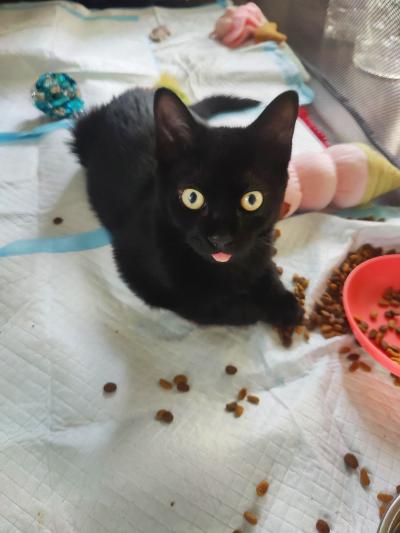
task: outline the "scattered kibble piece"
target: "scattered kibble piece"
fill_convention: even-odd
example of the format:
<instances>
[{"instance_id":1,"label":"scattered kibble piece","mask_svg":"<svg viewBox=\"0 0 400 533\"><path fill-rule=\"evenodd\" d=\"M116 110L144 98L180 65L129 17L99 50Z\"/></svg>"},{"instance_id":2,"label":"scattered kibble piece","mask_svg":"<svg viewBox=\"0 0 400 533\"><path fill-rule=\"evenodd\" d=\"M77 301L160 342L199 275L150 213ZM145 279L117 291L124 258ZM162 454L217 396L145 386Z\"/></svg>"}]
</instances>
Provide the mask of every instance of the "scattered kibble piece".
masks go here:
<instances>
[{"instance_id":1,"label":"scattered kibble piece","mask_svg":"<svg viewBox=\"0 0 400 533\"><path fill-rule=\"evenodd\" d=\"M258 405L260 401L259 397L258 397L254 395L248 395L247 397L247 401L250 403Z\"/></svg>"},{"instance_id":2,"label":"scattered kibble piece","mask_svg":"<svg viewBox=\"0 0 400 533\"><path fill-rule=\"evenodd\" d=\"M378 493L377 498L380 501L384 503L391 503L394 498L393 496L387 493L383 493L382 492Z\"/></svg>"},{"instance_id":3,"label":"scattered kibble piece","mask_svg":"<svg viewBox=\"0 0 400 533\"><path fill-rule=\"evenodd\" d=\"M261 497L262 496L264 496L267 492L269 488L269 484L268 481L264 480L262 480L256 487L256 494Z\"/></svg>"},{"instance_id":4,"label":"scattered kibble piece","mask_svg":"<svg viewBox=\"0 0 400 533\"><path fill-rule=\"evenodd\" d=\"M108 394L115 392L117 388L117 386L115 383L109 382L103 386L103 388L104 392Z\"/></svg>"},{"instance_id":5,"label":"scattered kibble piece","mask_svg":"<svg viewBox=\"0 0 400 533\"><path fill-rule=\"evenodd\" d=\"M318 533L330 533L330 528L328 524L325 520L321 519L318 519L315 526Z\"/></svg>"},{"instance_id":6,"label":"scattered kibble piece","mask_svg":"<svg viewBox=\"0 0 400 533\"><path fill-rule=\"evenodd\" d=\"M369 332L368 337L372 340L376 339L376 338L378 334L377 330L375 329L371 329Z\"/></svg>"},{"instance_id":7,"label":"scattered kibble piece","mask_svg":"<svg viewBox=\"0 0 400 533\"><path fill-rule=\"evenodd\" d=\"M235 408L235 409L234 413L236 418L241 417L244 411L244 407L238 404L237 404Z\"/></svg>"},{"instance_id":8,"label":"scattered kibble piece","mask_svg":"<svg viewBox=\"0 0 400 533\"><path fill-rule=\"evenodd\" d=\"M281 230L279 228L275 228L274 231L273 239L274 241L278 239L281 235Z\"/></svg>"},{"instance_id":9,"label":"scattered kibble piece","mask_svg":"<svg viewBox=\"0 0 400 533\"><path fill-rule=\"evenodd\" d=\"M344 461L346 465L347 466L352 469L354 469L358 468L359 464L357 459L355 455L351 453L346 453L344 456Z\"/></svg>"},{"instance_id":10,"label":"scattered kibble piece","mask_svg":"<svg viewBox=\"0 0 400 533\"><path fill-rule=\"evenodd\" d=\"M347 359L351 361L355 361L359 360L360 356L359 354L355 353L350 353L347 357Z\"/></svg>"},{"instance_id":11,"label":"scattered kibble piece","mask_svg":"<svg viewBox=\"0 0 400 533\"><path fill-rule=\"evenodd\" d=\"M164 415L166 412L166 410L162 409L158 411L157 412L155 416L156 420L161 420Z\"/></svg>"},{"instance_id":12,"label":"scattered kibble piece","mask_svg":"<svg viewBox=\"0 0 400 533\"><path fill-rule=\"evenodd\" d=\"M381 519L382 519L386 512L388 508L388 506L384 504L379 507L379 515Z\"/></svg>"},{"instance_id":13,"label":"scattered kibble piece","mask_svg":"<svg viewBox=\"0 0 400 533\"><path fill-rule=\"evenodd\" d=\"M305 341L308 341L309 335L305 333L305 326L311 330L315 327L315 322L313 319L314 314L312 312L312 316L304 321L304 326L300 327L276 327L281 342L284 347L289 347L292 345L294 333L302 334ZM294 274L292 280L294 287L293 293L301 307L304 309L305 297L305 292L309 284L309 280L306 278L297 274ZM328 336L330 333L326 333Z\"/></svg>"},{"instance_id":14,"label":"scattered kibble piece","mask_svg":"<svg viewBox=\"0 0 400 533\"><path fill-rule=\"evenodd\" d=\"M169 424L173 421L173 414L169 411L162 409L157 412L155 418L157 419L156 420Z\"/></svg>"},{"instance_id":15,"label":"scattered kibble piece","mask_svg":"<svg viewBox=\"0 0 400 533\"><path fill-rule=\"evenodd\" d=\"M360 365L359 361L354 361L349 367L349 371L351 372L355 372L360 366Z\"/></svg>"},{"instance_id":16,"label":"scattered kibble piece","mask_svg":"<svg viewBox=\"0 0 400 533\"><path fill-rule=\"evenodd\" d=\"M227 365L225 369L225 372L229 375L233 375L237 373L237 368L233 365Z\"/></svg>"},{"instance_id":17,"label":"scattered kibble piece","mask_svg":"<svg viewBox=\"0 0 400 533\"><path fill-rule=\"evenodd\" d=\"M237 405L238 405L236 401L226 404L226 411L231 412L235 412Z\"/></svg>"},{"instance_id":18,"label":"scattered kibble piece","mask_svg":"<svg viewBox=\"0 0 400 533\"><path fill-rule=\"evenodd\" d=\"M348 346L344 346L339 349L339 354L345 354L351 351L351 348Z\"/></svg>"},{"instance_id":19,"label":"scattered kibble piece","mask_svg":"<svg viewBox=\"0 0 400 533\"><path fill-rule=\"evenodd\" d=\"M179 384L177 383L187 383L188 379L186 375L177 375L173 378L173 382L177 385Z\"/></svg>"},{"instance_id":20,"label":"scattered kibble piece","mask_svg":"<svg viewBox=\"0 0 400 533\"><path fill-rule=\"evenodd\" d=\"M238 393L238 399L239 401L243 400L246 396L247 394L247 390L246 388L242 388Z\"/></svg>"},{"instance_id":21,"label":"scattered kibble piece","mask_svg":"<svg viewBox=\"0 0 400 533\"><path fill-rule=\"evenodd\" d=\"M248 523L252 525L256 525L258 522L258 520L256 516L252 513L250 511L246 511L243 515L245 519Z\"/></svg>"},{"instance_id":22,"label":"scattered kibble piece","mask_svg":"<svg viewBox=\"0 0 400 533\"><path fill-rule=\"evenodd\" d=\"M369 486L370 484L370 480L369 473L366 468L361 468L360 473L360 481L361 485L365 488Z\"/></svg>"},{"instance_id":23,"label":"scattered kibble piece","mask_svg":"<svg viewBox=\"0 0 400 533\"><path fill-rule=\"evenodd\" d=\"M188 392L190 389L189 385L187 383L183 382L179 382L178 384L177 382L177 390L180 392Z\"/></svg>"},{"instance_id":24,"label":"scattered kibble piece","mask_svg":"<svg viewBox=\"0 0 400 533\"><path fill-rule=\"evenodd\" d=\"M396 328L396 321L392 319L388 321L388 328L392 330Z\"/></svg>"},{"instance_id":25,"label":"scattered kibble piece","mask_svg":"<svg viewBox=\"0 0 400 533\"><path fill-rule=\"evenodd\" d=\"M360 361L359 364L359 368L366 372L371 372L372 369L371 366L366 363L362 361Z\"/></svg>"},{"instance_id":26,"label":"scattered kibble piece","mask_svg":"<svg viewBox=\"0 0 400 533\"><path fill-rule=\"evenodd\" d=\"M167 390L171 390L173 388L173 384L170 382L162 378L159 380L159 384L163 389Z\"/></svg>"},{"instance_id":27,"label":"scattered kibble piece","mask_svg":"<svg viewBox=\"0 0 400 533\"><path fill-rule=\"evenodd\" d=\"M376 320L378 316L378 312L375 310L373 310L371 311L369 317L370 315L371 320Z\"/></svg>"},{"instance_id":28,"label":"scattered kibble piece","mask_svg":"<svg viewBox=\"0 0 400 533\"><path fill-rule=\"evenodd\" d=\"M53 220L53 224L58 225L59 225L63 223L63 218L61 217L55 217Z\"/></svg>"}]
</instances>

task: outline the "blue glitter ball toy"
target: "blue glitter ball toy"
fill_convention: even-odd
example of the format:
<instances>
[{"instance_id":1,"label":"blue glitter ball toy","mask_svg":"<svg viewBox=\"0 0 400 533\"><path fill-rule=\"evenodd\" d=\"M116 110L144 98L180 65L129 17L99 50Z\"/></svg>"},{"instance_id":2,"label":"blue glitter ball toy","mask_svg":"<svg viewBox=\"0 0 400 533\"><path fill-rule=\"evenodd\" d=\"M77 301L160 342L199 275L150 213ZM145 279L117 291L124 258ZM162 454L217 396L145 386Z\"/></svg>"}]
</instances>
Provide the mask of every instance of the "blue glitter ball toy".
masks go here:
<instances>
[{"instance_id":1,"label":"blue glitter ball toy","mask_svg":"<svg viewBox=\"0 0 400 533\"><path fill-rule=\"evenodd\" d=\"M35 84L32 94L32 98L35 106L41 111L50 117L57 119L74 117L83 111L84 103L80 96L80 91L76 82L71 77L64 73L46 72L39 77Z\"/></svg>"}]
</instances>

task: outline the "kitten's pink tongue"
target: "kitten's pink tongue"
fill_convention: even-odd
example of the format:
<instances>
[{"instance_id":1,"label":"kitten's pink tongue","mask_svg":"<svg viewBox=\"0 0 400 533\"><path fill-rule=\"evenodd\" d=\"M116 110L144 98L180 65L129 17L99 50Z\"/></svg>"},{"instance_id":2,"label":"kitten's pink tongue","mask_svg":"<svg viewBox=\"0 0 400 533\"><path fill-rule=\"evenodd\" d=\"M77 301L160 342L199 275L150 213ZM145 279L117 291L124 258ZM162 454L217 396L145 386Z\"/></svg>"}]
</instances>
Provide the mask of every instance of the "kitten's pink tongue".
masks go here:
<instances>
[{"instance_id":1,"label":"kitten's pink tongue","mask_svg":"<svg viewBox=\"0 0 400 533\"><path fill-rule=\"evenodd\" d=\"M232 255L230 254L225 253L221 252L217 252L219 253L212 254L213 259L218 262L227 262L231 259Z\"/></svg>"}]
</instances>

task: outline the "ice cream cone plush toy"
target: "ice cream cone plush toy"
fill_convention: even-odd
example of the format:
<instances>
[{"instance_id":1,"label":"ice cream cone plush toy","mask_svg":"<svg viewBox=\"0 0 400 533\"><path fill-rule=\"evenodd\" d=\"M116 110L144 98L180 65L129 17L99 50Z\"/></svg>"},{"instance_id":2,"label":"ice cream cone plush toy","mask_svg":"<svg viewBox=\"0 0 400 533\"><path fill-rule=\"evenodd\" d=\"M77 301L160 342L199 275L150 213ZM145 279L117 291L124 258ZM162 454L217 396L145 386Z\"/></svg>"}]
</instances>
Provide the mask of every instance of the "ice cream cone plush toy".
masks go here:
<instances>
[{"instance_id":1,"label":"ice cream cone plush toy","mask_svg":"<svg viewBox=\"0 0 400 533\"><path fill-rule=\"evenodd\" d=\"M320 210L330 206L341 208L347 208L366 203L379 196L400 187L400 170L393 165L382 155L365 144L348 143L334 145L319 153L305 153L294 156L289 165L289 179L286 191L282 213L283 218L289 216L297 210Z\"/></svg>"},{"instance_id":2,"label":"ice cream cone plush toy","mask_svg":"<svg viewBox=\"0 0 400 533\"><path fill-rule=\"evenodd\" d=\"M279 44L286 41L287 37L283 33L279 32L276 23L267 21L259 7L251 1L242 5L229 7L224 13L216 22L214 30L211 36L220 41L225 45L231 48L235 48L241 45L250 39L254 39L256 43L267 41L273 41Z\"/></svg>"}]
</instances>

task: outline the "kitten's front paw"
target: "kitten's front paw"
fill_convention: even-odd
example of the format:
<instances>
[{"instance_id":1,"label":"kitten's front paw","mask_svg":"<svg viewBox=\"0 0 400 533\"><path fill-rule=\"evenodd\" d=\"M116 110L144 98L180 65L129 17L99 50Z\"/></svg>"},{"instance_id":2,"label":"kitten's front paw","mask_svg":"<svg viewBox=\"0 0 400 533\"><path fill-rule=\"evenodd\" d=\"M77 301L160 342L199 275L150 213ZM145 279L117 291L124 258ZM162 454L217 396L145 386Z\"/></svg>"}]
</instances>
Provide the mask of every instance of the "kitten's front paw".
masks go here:
<instances>
[{"instance_id":1,"label":"kitten's front paw","mask_svg":"<svg viewBox=\"0 0 400 533\"><path fill-rule=\"evenodd\" d=\"M290 326L296 326L302 324L304 316L304 311L298 302L294 294L289 291L285 291L277 298L271 318L271 321L274 325L287 327Z\"/></svg>"}]
</instances>

